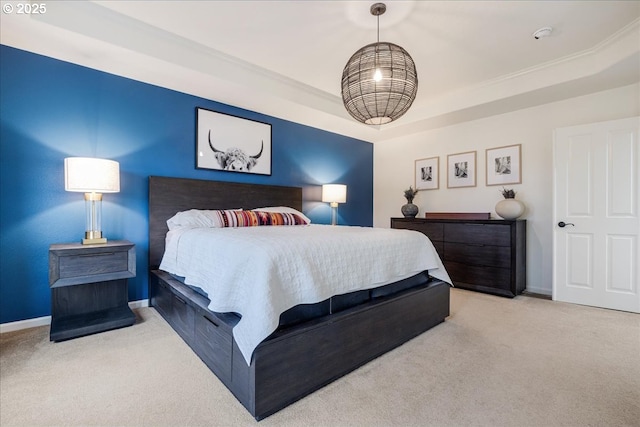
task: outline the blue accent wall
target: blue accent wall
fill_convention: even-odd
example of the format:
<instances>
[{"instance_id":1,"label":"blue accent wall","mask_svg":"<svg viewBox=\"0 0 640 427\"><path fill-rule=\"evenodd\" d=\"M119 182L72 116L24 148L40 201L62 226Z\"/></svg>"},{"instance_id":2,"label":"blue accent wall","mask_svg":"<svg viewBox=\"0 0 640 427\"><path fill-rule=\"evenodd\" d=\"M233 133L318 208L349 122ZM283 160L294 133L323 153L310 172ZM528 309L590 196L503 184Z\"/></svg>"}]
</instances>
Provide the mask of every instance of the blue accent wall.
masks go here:
<instances>
[{"instance_id":1,"label":"blue accent wall","mask_svg":"<svg viewBox=\"0 0 640 427\"><path fill-rule=\"evenodd\" d=\"M348 200L339 209L339 224L371 226L373 219L373 146L367 142L193 96L38 55L2 45L0 49L0 269L0 324L50 315L50 291L48 283L48 248L51 243L78 242L84 234L84 201L81 193L64 192L63 158L75 156L108 158L120 162L121 192L103 195L102 228L107 239L126 239L136 243L137 277L129 280L129 300L147 299L148 201L148 176L153 175L303 187L305 213L316 223L330 223L330 207L320 201L320 184L341 183L348 185ZM195 142L196 106L272 124L272 176L195 169Z\"/></svg>"}]
</instances>

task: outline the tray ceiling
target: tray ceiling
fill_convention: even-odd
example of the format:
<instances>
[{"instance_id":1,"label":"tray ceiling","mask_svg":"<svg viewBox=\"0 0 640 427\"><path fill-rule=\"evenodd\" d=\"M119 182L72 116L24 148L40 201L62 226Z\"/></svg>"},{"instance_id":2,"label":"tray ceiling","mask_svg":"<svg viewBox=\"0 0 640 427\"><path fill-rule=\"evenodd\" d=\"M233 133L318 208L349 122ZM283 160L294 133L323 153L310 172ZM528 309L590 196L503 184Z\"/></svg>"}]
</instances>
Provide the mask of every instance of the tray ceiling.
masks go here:
<instances>
[{"instance_id":1,"label":"tray ceiling","mask_svg":"<svg viewBox=\"0 0 640 427\"><path fill-rule=\"evenodd\" d=\"M347 1L48 1L46 13L38 15L1 14L0 38L3 44L323 129L375 142L527 107L640 82L640 1L388 1L386 13L380 17L380 39L403 46L415 60L419 75L418 96L409 112L397 121L381 126L369 126L356 122L345 112L340 95L340 82L343 66L357 49L376 40L376 19L369 12L370 2ZM532 33L544 26L554 27L550 36L536 40Z\"/></svg>"}]
</instances>

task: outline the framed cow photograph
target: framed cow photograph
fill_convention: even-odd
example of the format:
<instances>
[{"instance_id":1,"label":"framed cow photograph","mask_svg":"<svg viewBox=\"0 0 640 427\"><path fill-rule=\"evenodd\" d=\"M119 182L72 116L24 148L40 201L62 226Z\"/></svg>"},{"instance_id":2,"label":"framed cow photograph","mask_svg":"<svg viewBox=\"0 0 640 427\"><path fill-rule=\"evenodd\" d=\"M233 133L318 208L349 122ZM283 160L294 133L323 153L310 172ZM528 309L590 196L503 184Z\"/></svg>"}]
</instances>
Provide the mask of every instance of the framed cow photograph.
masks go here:
<instances>
[{"instance_id":1,"label":"framed cow photograph","mask_svg":"<svg viewBox=\"0 0 640 427\"><path fill-rule=\"evenodd\" d=\"M196 112L197 117L196 146L196 168L264 175L271 175L272 143L272 132L270 124L217 112L197 107Z\"/></svg>"}]
</instances>

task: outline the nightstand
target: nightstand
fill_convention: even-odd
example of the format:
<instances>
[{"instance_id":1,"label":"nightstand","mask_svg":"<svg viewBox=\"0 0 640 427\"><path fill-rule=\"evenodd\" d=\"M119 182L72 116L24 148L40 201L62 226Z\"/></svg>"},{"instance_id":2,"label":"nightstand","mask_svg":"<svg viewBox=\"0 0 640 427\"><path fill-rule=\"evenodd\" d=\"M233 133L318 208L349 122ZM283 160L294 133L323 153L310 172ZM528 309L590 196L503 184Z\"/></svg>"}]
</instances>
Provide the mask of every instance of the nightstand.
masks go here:
<instances>
[{"instance_id":1,"label":"nightstand","mask_svg":"<svg viewBox=\"0 0 640 427\"><path fill-rule=\"evenodd\" d=\"M49 247L49 283L51 288L52 312L50 335L50 341L60 341L135 324L135 316L128 304L128 290L127 279L135 277L136 273L135 244L125 240L93 245L83 245L79 243L54 244Z\"/></svg>"}]
</instances>

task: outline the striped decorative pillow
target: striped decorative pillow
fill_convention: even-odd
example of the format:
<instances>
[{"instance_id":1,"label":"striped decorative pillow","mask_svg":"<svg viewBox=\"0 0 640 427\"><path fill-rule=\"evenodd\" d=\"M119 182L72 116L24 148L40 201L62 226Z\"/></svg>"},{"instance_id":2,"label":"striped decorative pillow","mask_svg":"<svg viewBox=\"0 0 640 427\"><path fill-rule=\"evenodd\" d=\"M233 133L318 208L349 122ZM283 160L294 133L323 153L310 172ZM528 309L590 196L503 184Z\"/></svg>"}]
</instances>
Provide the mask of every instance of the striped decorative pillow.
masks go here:
<instances>
[{"instance_id":1,"label":"striped decorative pillow","mask_svg":"<svg viewBox=\"0 0 640 427\"><path fill-rule=\"evenodd\" d=\"M257 214L259 225L306 225L307 223L303 218L298 215L293 213L275 212L253 211Z\"/></svg>"},{"instance_id":2,"label":"striped decorative pillow","mask_svg":"<svg viewBox=\"0 0 640 427\"><path fill-rule=\"evenodd\" d=\"M235 210L193 210L180 212L167 221L169 230L181 227L215 228L236 227L260 226L269 225L306 225L308 222L300 215L294 213L280 212L251 211Z\"/></svg>"},{"instance_id":3,"label":"striped decorative pillow","mask_svg":"<svg viewBox=\"0 0 640 427\"><path fill-rule=\"evenodd\" d=\"M213 211L215 215L219 227L239 227L256 226L260 225L256 213L249 211L221 210Z\"/></svg>"},{"instance_id":4,"label":"striped decorative pillow","mask_svg":"<svg viewBox=\"0 0 640 427\"><path fill-rule=\"evenodd\" d=\"M261 226L274 226L297 225L307 225L306 221L297 214L277 212L249 211L220 210L216 212L217 220L221 227L238 227Z\"/></svg>"}]
</instances>

